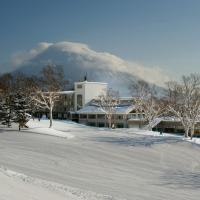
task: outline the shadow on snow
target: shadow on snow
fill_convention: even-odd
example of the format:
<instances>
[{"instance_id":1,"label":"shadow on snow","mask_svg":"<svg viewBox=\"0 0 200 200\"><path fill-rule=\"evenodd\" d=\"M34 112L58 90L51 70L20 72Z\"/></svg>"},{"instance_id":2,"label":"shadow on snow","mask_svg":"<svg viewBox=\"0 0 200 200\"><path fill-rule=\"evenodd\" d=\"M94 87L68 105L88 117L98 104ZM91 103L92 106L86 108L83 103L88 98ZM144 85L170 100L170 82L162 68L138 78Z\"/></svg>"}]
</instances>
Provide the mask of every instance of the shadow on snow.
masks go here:
<instances>
[{"instance_id":1,"label":"shadow on snow","mask_svg":"<svg viewBox=\"0 0 200 200\"><path fill-rule=\"evenodd\" d=\"M145 136L137 137L139 136L133 137L118 137L112 136L114 137L101 136L103 137L96 137L91 140L94 140L99 142L110 143L119 145L130 146L142 146L149 147L153 145L160 144L169 144L181 142L183 141L179 138L175 137L171 137L153 136Z\"/></svg>"},{"instance_id":2,"label":"shadow on snow","mask_svg":"<svg viewBox=\"0 0 200 200\"><path fill-rule=\"evenodd\" d=\"M194 172L181 171L165 172L165 173L162 177L161 175L162 184L160 185L164 185L173 188L185 189L183 188L192 189L199 189L200 187L200 172L199 170Z\"/></svg>"}]
</instances>

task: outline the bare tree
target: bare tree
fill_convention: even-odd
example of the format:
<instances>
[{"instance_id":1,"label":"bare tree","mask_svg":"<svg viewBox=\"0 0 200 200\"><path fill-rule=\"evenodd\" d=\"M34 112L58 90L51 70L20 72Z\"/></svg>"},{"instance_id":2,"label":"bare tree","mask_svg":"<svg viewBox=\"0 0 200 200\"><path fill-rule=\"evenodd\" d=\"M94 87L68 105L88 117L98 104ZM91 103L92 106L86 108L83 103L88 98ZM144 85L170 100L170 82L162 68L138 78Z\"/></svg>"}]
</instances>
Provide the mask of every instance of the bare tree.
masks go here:
<instances>
[{"instance_id":1,"label":"bare tree","mask_svg":"<svg viewBox=\"0 0 200 200\"><path fill-rule=\"evenodd\" d=\"M152 130L154 123L157 118L161 116L164 111L164 102L163 100L158 98L157 95L156 91L154 86L151 86L147 83L144 81L140 80L138 81L132 85L132 91L134 98L134 104L136 107L137 112L141 115L142 113L143 115L143 120L147 122L149 130Z\"/></svg>"},{"instance_id":2,"label":"bare tree","mask_svg":"<svg viewBox=\"0 0 200 200\"><path fill-rule=\"evenodd\" d=\"M63 68L59 66L55 66L49 65L42 69L42 76L40 81L40 85L35 88L32 96L32 100L34 101L36 106L42 109L46 109L49 111L49 115L50 123L49 127L52 127L53 115L53 110L56 102L59 100L60 96L59 91L63 90L67 82L65 81Z\"/></svg>"},{"instance_id":3,"label":"bare tree","mask_svg":"<svg viewBox=\"0 0 200 200\"><path fill-rule=\"evenodd\" d=\"M181 81L180 83L176 82L169 82L168 85L169 106L168 104L169 109L180 121L185 131L185 137L188 137L190 131L191 140L193 136L196 123L199 121L200 117L200 75L198 74L191 74L188 76L183 76Z\"/></svg>"},{"instance_id":4,"label":"bare tree","mask_svg":"<svg viewBox=\"0 0 200 200\"><path fill-rule=\"evenodd\" d=\"M119 104L119 94L118 92L113 90L114 89L109 88L109 89L105 91L105 93L99 96L97 100L98 104L102 109L105 113L105 116L108 122L109 129L110 128L112 128L113 122L113 116L116 111L117 104L118 106Z\"/></svg>"}]
</instances>

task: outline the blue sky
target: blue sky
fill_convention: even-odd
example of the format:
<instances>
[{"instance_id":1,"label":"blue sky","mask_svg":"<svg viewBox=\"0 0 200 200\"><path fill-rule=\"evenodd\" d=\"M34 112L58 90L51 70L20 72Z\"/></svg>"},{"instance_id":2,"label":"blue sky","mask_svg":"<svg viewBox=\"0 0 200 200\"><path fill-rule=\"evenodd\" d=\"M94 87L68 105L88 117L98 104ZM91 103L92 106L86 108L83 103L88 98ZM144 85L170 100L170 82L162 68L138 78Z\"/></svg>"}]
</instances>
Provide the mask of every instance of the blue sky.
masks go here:
<instances>
[{"instance_id":1,"label":"blue sky","mask_svg":"<svg viewBox=\"0 0 200 200\"><path fill-rule=\"evenodd\" d=\"M40 42L48 42L71 41L85 43L97 51L104 51L112 53L126 60L140 63L148 67L156 66L164 69L176 77L191 72L200 72L200 0L101 0L0 0L0 66L2 71L11 57L15 53L33 48Z\"/></svg>"}]
</instances>

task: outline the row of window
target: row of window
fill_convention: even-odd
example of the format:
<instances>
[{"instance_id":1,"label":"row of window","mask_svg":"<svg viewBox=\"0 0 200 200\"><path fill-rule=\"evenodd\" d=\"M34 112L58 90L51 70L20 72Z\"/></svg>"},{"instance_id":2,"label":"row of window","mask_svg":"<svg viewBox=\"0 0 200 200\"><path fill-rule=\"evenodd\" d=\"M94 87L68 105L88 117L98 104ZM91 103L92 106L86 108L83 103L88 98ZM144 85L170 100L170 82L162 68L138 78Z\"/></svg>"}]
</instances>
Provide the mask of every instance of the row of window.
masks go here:
<instances>
[{"instance_id":1,"label":"row of window","mask_svg":"<svg viewBox=\"0 0 200 200\"><path fill-rule=\"evenodd\" d=\"M93 114L89 114L87 117L87 114L80 114L80 118L83 119L88 119L86 118L91 119L105 119L105 115L101 114L97 115ZM143 114L128 114L127 119L132 119L130 118L136 119L140 119L145 117L145 115ZM115 115L115 119L117 119L121 120L126 119L126 115Z\"/></svg>"},{"instance_id":2,"label":"row of window","mask_svg":"<svg viewBox=\"0 0 200 200\"><path fill-rule=\"evenodd\" d=\"M108 124L104 123L101 123L101 122L97 124L93 122L88 122L87 124L88 126L101 127L108 127ZM118 123L114 125L116 126L114 127L119 128L125 128L124 124L120 123Z\"/></svg>"}]
</instances>

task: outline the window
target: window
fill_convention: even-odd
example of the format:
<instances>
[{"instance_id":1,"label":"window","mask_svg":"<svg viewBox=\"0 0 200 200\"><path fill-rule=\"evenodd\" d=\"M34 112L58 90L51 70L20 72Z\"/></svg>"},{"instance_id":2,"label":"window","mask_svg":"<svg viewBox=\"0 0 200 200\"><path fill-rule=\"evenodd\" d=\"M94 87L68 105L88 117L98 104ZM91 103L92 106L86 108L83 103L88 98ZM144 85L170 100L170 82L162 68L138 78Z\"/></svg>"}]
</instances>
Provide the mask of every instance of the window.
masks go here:
<instances>
[{"instance_id":1,"label":"window","mask_svg":"<svg viewBox=\"0 0 200 200\"><path fill-rule=\"evenodd\" d=\"M85 114L80 114L80 118L83 119L87 119L87 115Z\"/></svg>"},{"instance_id":2,"label":"window","mask_svg":"<svg viewBox=\"0 0 200 200\"><path fill-rule=\"evenodd\" d=\"M88 118L91 119L96 119L96 115L91 114L93 115L88 115Z\"/></svg>"},{"instance_id":3,"label":"window","mask_svg":"<svg viewBox=\"0 0 200 200\"><path fill-rule=\"evenodd\" d=\"M105 115L104 114L100 114L96 116L98 117L96 118L101 119L105 119Z\"/></svg>"},{"instance_id":4,"label":"window","mask_svg":"<svg viewBox=\"0 0 200 200\"><path fill-rule=\"evenodd\" d=\"M132 119L130 118L135 119L137 118L137 115L135 114L129 114L128 117L128 119Z\"/></svg>"},{"instance_id":5,"label":"window","mask_svg":"<svg viewBox=\"0 0 200 200\"><path fill-rule=\"evenodd\" d=\"M119 120L122 120L123 119L123 115L117 115L117 117L115 117Z\"/></svg>"},{"instance_id":6,"label":"window","mask_svg":"<svg viewBox=\"0 0 200 200\"><path fill-rule=\"evenodd\" d=\"M77 109L80 109L82 106L82 95L78 94L77 97Z\"/></svg>"},{"instance_id":7,"label":"window","mask_svg":"<svg viewBox=\"0 0 200 200\"><path fill-rule=\"evenodd\" d=\"M80 85L79 83L77 86L77 89L81 89L82 87L81 83Z\"/></svg>"}]
</instances>

